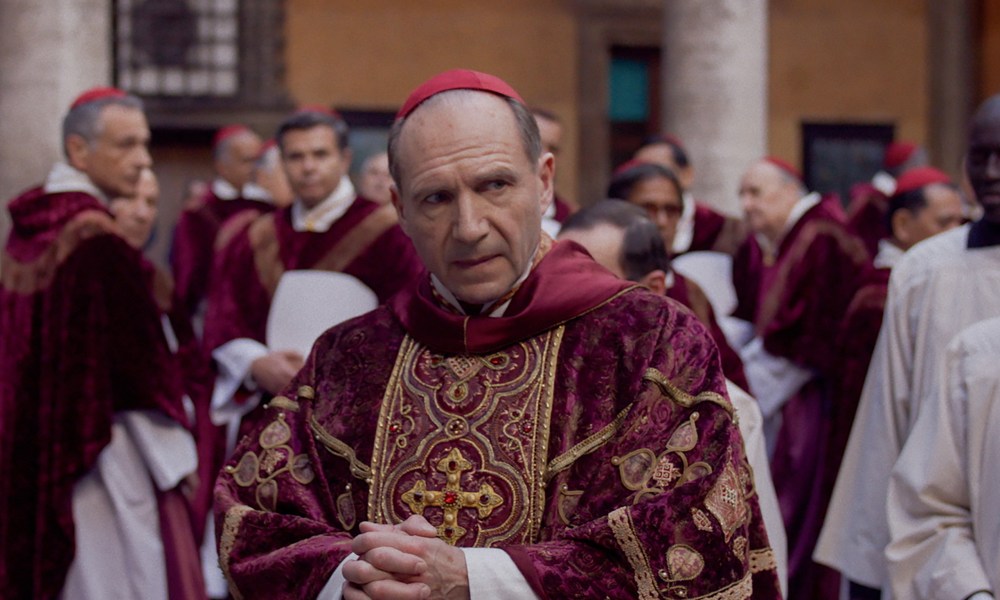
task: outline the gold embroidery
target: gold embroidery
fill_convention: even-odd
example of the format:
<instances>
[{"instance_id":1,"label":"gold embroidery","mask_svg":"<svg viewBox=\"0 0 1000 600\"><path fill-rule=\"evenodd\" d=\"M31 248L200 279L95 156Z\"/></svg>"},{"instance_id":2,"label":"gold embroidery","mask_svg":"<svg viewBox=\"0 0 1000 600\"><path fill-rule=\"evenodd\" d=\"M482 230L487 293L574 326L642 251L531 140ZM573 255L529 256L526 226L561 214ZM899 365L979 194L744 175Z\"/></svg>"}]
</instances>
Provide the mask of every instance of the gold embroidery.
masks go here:
<instances>
[{"instance_id":1,"label":"gold embroidery","mask_svg":"<svg viewBox=\"0 0 1000 600\"><path fill-rule=\"evenodd\" d=\"M731 457L727 457L726 465L719 477L706 497L705 504L709 511L717 518L724 533L724 538L727 543L738 528L745 524L749 516L750 511L746 503L742 487L732 463Z\"/></svg>"},{"instance_id":2,"label":"gold embroidery","mask_svg":"<svg viewBox=\"0 0 1000 600\"><path fill-rule=\"evenodd\" d=\"M310 419L310 425L315 436L330 453L340 458L347 460L351 474L355 477L362 480L369 481L372 476L370 467L357 459L354 450L344 442L329 434L325 431L313 415Z\"/></svg>"},{"instance_id":3,"label":"gold embroidery","mask_svg":"<svg viewBox=\"0 0 1000 600\"><path fill-rule=\"evenodd\" d=\"M688 600L744 600L751 598L753 590L752 579L752 573L747 573L742 579L719 591L706 595Z\"/></svg>"},{"instance_id":4,"label":"gold embroidery","mask_svg":"<svg viewBox=\"0 0 1000 600\"><path fill-rule=\"evenodd\" d=\"M699 438L696 423L700 416L698 412L694 412L687 421L678 427L671 436L667 443L666 448L667 452L686 452L694 449L697 444Z\"/></svg>"},{"instance_id":5,"label":"gold embroidery","mask_svg":"<svg viewBox=\"0 0 1000 600\"><path fill-rule=\"evenodd\" d=\"M668 378L661 372L654 368L648 368L642 378L653 383L659 387L661 391L676 403L685 408L689 408L700 402L712 402L722 407L732 416L734 413L731 403L724 397L714 392L702 392L696 396L692 396L670 382Z\"/></svg>"},{"instance_id":6,"label":"gold embroidery","mask_svg":"<svg viewBox=\"0 0 1000 600\"><path fill-rule=\"evenodd\" d=\"M653 600L659 597L648 559L637 538L628 508L621 507L611 512L608 516L608 522L618 544L623 551L633 570L639 598L641 600Z\"/></svg>"},{"instance_id":7,"label":"gold embroidery","mask_svg":"<svg viewBox=\"0 0 1000 600\"><path fill-rule=\"evenodd\" d=\"M680 544L671 547L667 552L666 559L668 570L670 577L668 582L688 581L694 579L700 575L703 570L705 565L705 561L701 554L690 546L684 544Z\"/></svg>"},{"instance_id":8,"label":"gold embroidery","mask_svg":"<svg viewBox=\"0 0 1000 600\"><path fill-rule=\"evenodd\" d=\"M279 413L277 419L271 423L263 430L259 436L259 441L261 446L267 449L274 448L288 442L291 438L291 431L285 420L284 413Z\"/></svg>"},{"instance_id":9,"label":"gold embroidery","mask_svg":"<svg viewBox=\"0 0 1000 600\"><path fill-rule=\"evenodd\" d=\"M743 536L739 536L733 541L732 545L735 556L742 562L746 560L747 556L746 551L747 553L748 543L747 538Z\"/></svg>"},{"instance_id":10,"label":"gold embroidery","mask_svg":"<svg viewBox=\"0 0 1000 600\"><path fill-rule=\"evenodd\" d=\"M619 430L632 409L632 404L624 409L607 425L600 430L553 459L547 466L546 479L550 480L555 474L571 466L576 460L598 448L609 441Z\"/></svg>"},{"instance_id":11,"label":"gold embroidery","mask_svg":"<svg viewBox=\"0 0 1000 600\"><path fill-rule=\"evenodd\" d=\"M276 396L269 401L267 407L274 409L282 409L297 413L300 409L298 402L289 399L283 396Z\"/></svg>"},{"instance_id":12,"label":"gold embroidery","mask_svg":"<svg viewBox=\"0 0 1000 600\"><path fill-rule=\"evenodd\" d=\"M223 529L220 537L219 548L219 557L220 567L229 585L230 594L237 600L242 600L242 595L238 589L230 571L230 559L239 527L244 517L253 510L249 506L238 505L230 508L225 515Z\"/></svg>"},{"instance_id":13,"label":"gold embroidery","mask_svg":"<svg viewBox=\"0 0 1000 600\"><path fill-rule=\"evenodd\" d=\"M356 523L356 514L351 489L351 485L347 484L343 493L338 496L336 500L337 516L340 523L345 531L351 531Z\"/></svg>"},{"instance_id":14,"label":"gold embroidery","mask_svg":"<svg viewBox=\"0 0 1000 600\"><path fill-rule=\"evenodd\" d=\"M656 456L651 450L643 448L629 453L623 457L612 457L611 461L613 465L618 466L621 479L624 486L631 491L637 491L645 489L652 476L652 468L657 462Z\"/></svg>"},{"instance_id":15,"label":"gold embroidery","mask_svg":"<svg viewBox=\"0 0 1000 600\"><path fill-rule=\"evenodd\" d=\"M295 481L306 486L314 480L315 473L306 454L294 454L293 450L287 443L291 437L291 431L283 413L279 413L274 421L267 426L259 435L259 443L264 449L261 456L252 451L247 451L234 466L226 466L224 472L230 475L236 484L242 487L249 487L257 483L255 498L260 509L273 512L277 507L278 489L277 478L282 474L288 472Z\"/></svg>"},{"instance_id":16,"label":"gold embroidery","mask_svg":"<svg viewBox=\"0 0 1000 600\"><path fill-rule=\"evenodd\" d=\"M659 487L665 489L669 487L672 482L681 477L682 473L678 467L664 454L659 460L652 474L652 478L655 480Z\"/></svg>"},{"instance_id":17,"label":"gold embroidery","mask_svg":"<svg viewBox=\"0 0 1000 600\"><path fill-rule=\"evenodd\" d=\"M408 337L403 340L381 405L371 465L371 491L369 495L368 520L390 524L403 521L411 512L422 512L447 541L489 548L503 543L529 543L536 541L545 507L546 484L545 477L558 352L564 329L560 327L487 355L440 355ZM438 468L456 450L469 465L465 474ZM482 498L494 505L485 518L460 510L462 493L469 494L469 508L483 509ZM450 486L450 478L469 480L466 490ZM446 493L454 494L454 511L443 501ZM426 501L433 495L438 507Z\"/></svg>"},{"instance_id":18,"label":"gold embroidery","mask_svg":"<svg viewBox=\"0 0 1000 600\"><path fill-rule=\"evenodd\" d=\"M418 480L411 489L402 495L402 500L407 503L414 514L423 514L425 508L429 506L442 508L444 515L443 522L438 528L438 537L452 545L465 534L466 530L458 524L457 514L461 508L476 508L481 519L489 516L497 506L503 505L503 500L489 484L482 484L478 492L461 491L460 482L463 471L471 471L473 466L456 447L438 463L437 470L446 474L447 482L444 491L427 490L425 480Z\"/></svg>"},{"instance_id":19,"label":"gold embroidery","mask_svg":"<svg viewBox=\"0 0 1000 600\"><path fill-rule=\"evenodd\" d=\"M710 533L714 531L711 521L707 514L699 508L692 508L692 516L696 526L699 530Z\"/></svg>"},{"instance_id":20,"label":"gold embroidery","mask_svg":"<svg viewBox=\"0 0 1000 600\"><path fill-rule=\"evenodd\" d=\"M583 494L582 490L577 491L569 490L565 483L560 487L557 505L558 512L561 522L565 525L570 526L570 517L575 511L580 499Z\"/></svg>"},{"instance_id":21,"label":"gold embroidery","mask_svg":"<svg viewBox=\"0 0 1000 600\"><path fill-rule=\"evenodd\" d=\"M749 566L751 573L758 573L764 571L773 570L777 569L777 562L773 551L770 547L763 549L759 549L751 550L749 554Z\"/></svg>"}]
</instances>

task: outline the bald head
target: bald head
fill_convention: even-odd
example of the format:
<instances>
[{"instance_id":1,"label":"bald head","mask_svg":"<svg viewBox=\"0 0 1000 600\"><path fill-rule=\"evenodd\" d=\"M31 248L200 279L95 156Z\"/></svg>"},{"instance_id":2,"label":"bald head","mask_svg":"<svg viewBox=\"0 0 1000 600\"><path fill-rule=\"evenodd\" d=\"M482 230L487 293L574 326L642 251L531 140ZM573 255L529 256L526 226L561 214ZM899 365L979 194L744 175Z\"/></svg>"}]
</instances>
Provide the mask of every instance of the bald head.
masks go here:
<instances>
[{"instance_id":1,"label":"bald head","mask_svg":"<svg viewBox=\"0 0 1000 600\"><path fill-rule=\"evenodd\" d=\"M793 208L805 191L798 180L768 160L761 160L749 168L741 179L739 194L740 201L745 213L748 225L753 232L762 235L773 242L777 242L780 238Z\"/></svg>"},{"instance_id":2,"label":"bald head","mask_svg":"<svg viewBox=\"0 0 1000 600\"><path fill-rule=\"evenodd\" d=\"M218 175L238 190L251 180L256 160L260 154L263 143L259 136L249 129L243 129L221 140L213 151L215 168Z\"/></svg>"},{"instance_id":3,"label":"bald head","mask_svg":"<svg viewBox=\"0 0 1000 600\"><path fill-rule=\"evenodd\" d=\"M537 162L543 150L539 129L534 116L526 107L517 100L486 92L462 89L441 92L427 99L404 118L396 120L390 132L387 149L390 173L397 187L401 185L399 166L399 156L398 147L400 137L407 124L420 115L422 111L441 103L457 106L464 102L470 102L468 110L476 110L475 103L477 98L494 98L502 101L512 113L514 126L520 138L524 150L530 162Z\"/></svg>"}]
</instances>

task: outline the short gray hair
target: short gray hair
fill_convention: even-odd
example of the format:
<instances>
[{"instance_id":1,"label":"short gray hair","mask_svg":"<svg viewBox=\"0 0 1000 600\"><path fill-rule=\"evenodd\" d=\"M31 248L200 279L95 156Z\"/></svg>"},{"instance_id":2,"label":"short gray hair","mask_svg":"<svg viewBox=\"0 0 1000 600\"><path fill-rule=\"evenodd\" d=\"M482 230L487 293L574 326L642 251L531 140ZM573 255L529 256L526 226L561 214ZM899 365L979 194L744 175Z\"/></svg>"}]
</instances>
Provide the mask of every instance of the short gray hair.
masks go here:
<instances>
[{"instance_id":1,"label":"short gray hair","mask_svg":"<svg viewBox=\"0 0 1000 600\"><path fill-rule=\"evenodd\" d=\"M539 129L533 114L524 104L512 98L501 96L513 112L526 156L531 164L537 164L542 152L542 147ZM402 189L399 165L398 148L398 141L404 126L415 108L406 118L396 120L393 124L389 134L387 151L388 155L390 173L394 182L398 189ZM440 97L458 93L485 93L477 90L461 89L446 91L428 98L423 104L435 102Z\"/></svg>"},{"instance_id":2,"label":"short gray hair","mask_svg":"<svg viewBox=\"0 0 1000 600\"><path fill-rule=\"evenodd\" d=\"M100 117L104 108L108 106L120 106L141 111L143 110L143 103L139 97L132 95L128 95L121 97L105 97L85 103L70 109L63 119L62 130L63 152L67 152L66 143L70 135L77 135L83 138L88 144L92 144L100 134Z\"/></svg>"}]
</instances>

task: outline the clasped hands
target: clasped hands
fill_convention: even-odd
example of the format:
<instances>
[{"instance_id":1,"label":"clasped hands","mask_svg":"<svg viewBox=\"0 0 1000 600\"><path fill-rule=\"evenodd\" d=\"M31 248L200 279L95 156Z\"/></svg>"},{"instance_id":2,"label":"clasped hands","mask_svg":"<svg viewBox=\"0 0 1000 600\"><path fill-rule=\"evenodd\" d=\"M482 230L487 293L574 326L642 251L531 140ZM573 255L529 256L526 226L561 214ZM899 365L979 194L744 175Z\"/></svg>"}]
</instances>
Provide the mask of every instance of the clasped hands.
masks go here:
<instances>
[{"instance_id":1,"label":"clasped hands","mask_svg":"<svg viewBox=\"0 0 1000 600\"><path fill-rule=\"evenodd\" d=\"M436 538L436 528L420 515L413 515L400 525L386 525L364 522L360 525L361 533L352 541L352 550L360 558L344 563L342 573L347 582L343 590L344 600L390 599L409 600L467 600L469 596L468 575L464 552Z\"/></svg>"}]
</instances>

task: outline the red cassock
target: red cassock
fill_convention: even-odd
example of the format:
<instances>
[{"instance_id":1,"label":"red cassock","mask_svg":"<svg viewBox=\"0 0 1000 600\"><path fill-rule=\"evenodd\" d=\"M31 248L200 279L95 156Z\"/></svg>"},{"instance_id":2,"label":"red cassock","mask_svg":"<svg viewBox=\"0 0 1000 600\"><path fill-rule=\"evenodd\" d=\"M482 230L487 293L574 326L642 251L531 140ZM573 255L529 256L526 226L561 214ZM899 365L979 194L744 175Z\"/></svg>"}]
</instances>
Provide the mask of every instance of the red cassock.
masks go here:
<instances>
[{"instance_id":1,"label":"red cassock","mask_svg":"<svg viewBox=\"0 0 1000 600\"><path fill-rule=\"evenodd\" d=\"M74 555L74 525L71 506L75 483L92 469L100 452L110 441L113 413L136 409L158 409L181 424L187 422L182 406L182 379L177 359L170 351L161 325L160 310L151 292L148 268L137 251L117 235L112 217L92 195L75 192L48 194L36 187L9 204L13 225L0 265L0 504L0 596L7 598L57 598Z\"/></svg>"},{"instance_id":2,"label":"red cassock","mask_svg":"<svg viewBox=\"0 0 1000 600\"><path fill-rule=\"evenodd\" d=\"M779 598L773 553L767 543L750 472L728 400L717 353L704 325L674 302L612 277L574 244L556 243L518 288L503 317L462 316L442 305L425 276L376 310L327 331L286 393L271 401L266 418L239 446L215 487L221 563L234 589L248 597L313 598L345 556L362 520L399 523L412 514L423 514L449 544L503 549L541 598L643 598L662 597Z\"/></svg>"},{"instance_id":3,"label":"red cassock","mask_svg":"<svg viewBox=\"0 0 1000 600\"><path fill-rule=\"evenodd\" d=\"M767 258L754 236L749 237L734 259L734 278L739 304L734 315L752 322L768 354L789 360L814 375L781 409L782 422L772 460L772 473L787 532L789 544L789 598L836 598L836 581L827 578L832 574L810 560L821 527L831 491L824 488L825 469L832 469L828 477L835 477L844 448L835 449L834 441L849 434L834 427L844 425L834 418L835 387L844 368L837 340L844 338L844 317L859 287L870 278L871 261L861 241L846 229L840 208L828 197L806 212L783 238L775 256Z\"/></svg>"},{"instance_id":4,"label":"red cassock","mask_svg":"<svg viewBox=\"0 0 1000 600\"><path fill-rule=\"evenodd\" d=\"M878 241L891 237L891 233L887 219L889 204L888 197L869 183L861 183L853 186L850 191L850 202L847 209L848 226L864 242L866 249L872 257L878 253Z\"/></svg>"},{"instance_id":5,"label":"red cassock","mask_svg":"<svg viewBox=\"0 0 1000 600\"><path fill-rule=\"evenodd\" d=\"M219 234L219 240L224 246L217 254L209 296L203 340L206 348L210 351L233 339L248 338L264 343L267 318L274 292L283 273L288 270L309 269L341 272L354 276L374 291L381 302L403 288L423 269L410 240L399 227L395 210L391 205L382 206L359 197L342 216L325 232L298 232L292 228L291 206L246 222L246 213L235 216Z\"/></svg>"},{"instance_id":6,"label":"red cassock","mask_svg":"<svg viewBox=\"0 0 1000 600\"><path fill-rule=\"evenodd\" d=\"M170 260L178 296L185 310L192 315L196 315L208 289L217 235L225 222L238 213L249 210L257 214L268 213L274 210L274 206L266 202L241 198L225 200L219 198L209 189L194 205L183 209L175 228Z\"/></svg>"}]
</instances>

